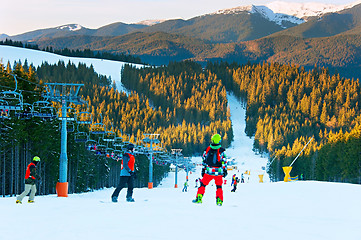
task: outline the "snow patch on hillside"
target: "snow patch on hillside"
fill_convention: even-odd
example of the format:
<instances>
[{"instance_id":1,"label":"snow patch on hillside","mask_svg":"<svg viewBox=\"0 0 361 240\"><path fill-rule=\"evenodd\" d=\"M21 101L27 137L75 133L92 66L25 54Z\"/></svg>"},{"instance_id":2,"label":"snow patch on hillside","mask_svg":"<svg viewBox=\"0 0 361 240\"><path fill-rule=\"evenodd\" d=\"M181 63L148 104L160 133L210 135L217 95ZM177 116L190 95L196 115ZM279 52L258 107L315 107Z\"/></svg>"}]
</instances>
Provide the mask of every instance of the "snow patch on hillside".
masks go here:
<instances>
[{"instance_id":1,"label":"snow patch on hillside","mask_svg":"<svg viewBox=\"0 0 361 240\"><path fill-rule=\"evenodd\" d=\"M300 3L296 3L279 1L275 1L264 5L273 11L273 12L277 13L281 13L294 16L300 18L305 18L313 16L319 16L328 13L332 12L336 12L353 7L354 6L361 3L361 0L350 4L341 5L327 4L314 2Z\"/></svg>"},{"instance_id":2,"label":"snow patch on hillside","mask_svg":"<svg viewBox=\"0 0 361 240\"><path fill-rule=\"evenodd\" d=\"M67 25L63 25L56 28L57 29L62 30L73 31L77 31L82 29L83 27L81 25L77 24L69 24Z\"/></svg>"},{"instance_id":3,"label":"snow patch on hillside","mask_svg":"<svg viewBox=\"0 0 361 240\"><path fill-rule=\"evenodd\" d=\"M154 19L152 20L144 20L140 22L135 23L138 24L145 25L149 26L152 26L163 22L167 20L158 19Z\"/></svg>"}]
</instances>

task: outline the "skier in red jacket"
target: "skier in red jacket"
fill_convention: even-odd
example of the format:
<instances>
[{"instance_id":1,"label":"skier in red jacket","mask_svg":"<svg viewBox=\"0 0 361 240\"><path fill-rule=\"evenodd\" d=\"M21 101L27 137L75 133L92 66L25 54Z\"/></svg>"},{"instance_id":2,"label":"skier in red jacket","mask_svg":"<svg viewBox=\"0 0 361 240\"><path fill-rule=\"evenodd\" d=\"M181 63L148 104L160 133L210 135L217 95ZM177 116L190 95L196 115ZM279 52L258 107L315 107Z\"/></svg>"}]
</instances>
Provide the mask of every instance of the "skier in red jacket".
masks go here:
<instances>
[{"instance_id":1,"label":"skier in red jacket","mask_svg":"<svg viewBox=\"0 0 361 240\"><path fill-rule=\"evenodd\" d=\"M17 204L21 204L24 197L30 192L28 203L34 203L35 194L37 190L36 187L36 181L39 177L36 172L36 165L40 162L40 158L37 156L35 156L32 161L27 167L25 175L25 189L17 198L16 202Z\"/></svg>"},{"instance_id":2,"label":"skier in red jacket","mask_svg":"<svg viewBox=\"0 0 361 240\"><path fill-rule=\"evenodd\" d=\"M221 147L221 136L218 134L214 134L211 139L211 143L209 147L205 150L202 157L203 161L202 178L200 182L201 185L198 189L196 199L192 201L195 203L202 203L202 199L205 192L205 188L210 182L210 181L214 180L217 188L216 193L216 204L221 207L223 203L223 192L222 187L223 181L223 177L226 177L227 173L227 165L225 153L225 149Z\"/></svg>"},{"instance_id":3,"label":"skier in red jacket","mask_svg":"<svg viewBox=\"0 0 361 240\"><path fill-rule=\"evenodd\" d=\"M118 197L120 192L125 186L127 183L128 187L127 191L126 200L128 202L133 202L135 201L133 197L134 179L136 178L135 165L135 158L133 154L134 149L134 145L130 143L127 147L127 152L124 153L122 161L122 166L120 174L120 178L119 183L117 187L111 196L112 202L117 202Z\"/></svg>"}]
</instances>

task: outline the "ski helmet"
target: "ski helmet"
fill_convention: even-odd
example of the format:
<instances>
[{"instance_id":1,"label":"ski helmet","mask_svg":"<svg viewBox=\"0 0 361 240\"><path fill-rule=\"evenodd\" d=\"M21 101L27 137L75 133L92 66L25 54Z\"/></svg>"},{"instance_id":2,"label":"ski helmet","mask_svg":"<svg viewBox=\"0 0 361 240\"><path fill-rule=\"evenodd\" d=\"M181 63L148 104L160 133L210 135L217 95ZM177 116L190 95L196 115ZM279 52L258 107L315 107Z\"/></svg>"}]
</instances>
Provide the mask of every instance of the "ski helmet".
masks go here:
<instances>
[{"instance_id":1,"label":"ski helmet","mask_svg":"<svg viewBox=\"0 0 361 240\"><path fill-rule=\"evenodd\" d=\"M218 134L214 134L211 138L212 143L216 144L220 144L221 140L221 136Z\"/></svg>"},{"instance_id":2,"label":"ski helmet","mask_svg":"<svg viewBox=\"0 0 361 240\"><path fill-rule=\"evenodd\" d=\"M127 149L129 150L133 150L134 148L134 144L130 143L129 145L128 143Z\"/></svg>"},{"instance_id":3,"label":"ski helmet","mask_svg":"<svg viewBox=\"0 0 361 240\"><path fill-rule=\"evenodd\" d=\"M36 156L34 156L33 161L38 162L40 161L40 157Z\"/></svg>"}]
</instances>

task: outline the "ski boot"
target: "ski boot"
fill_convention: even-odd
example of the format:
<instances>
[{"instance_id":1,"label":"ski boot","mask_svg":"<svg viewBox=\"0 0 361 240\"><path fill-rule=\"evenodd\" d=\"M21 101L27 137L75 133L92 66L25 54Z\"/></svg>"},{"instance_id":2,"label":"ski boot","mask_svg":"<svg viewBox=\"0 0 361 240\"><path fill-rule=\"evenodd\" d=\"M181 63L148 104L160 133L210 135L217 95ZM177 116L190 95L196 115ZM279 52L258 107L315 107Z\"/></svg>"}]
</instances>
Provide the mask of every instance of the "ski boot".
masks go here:
<instances>
[{"instance_id":1,"label":"ski boot","mask_svg":"<svg viewBox=\"0 0 361 240\"><path fill-rule=\"evenodd\" d=\"M217 197L216 202L216 203L218 206L222 206L223 202L219 197Z\"/></svg>"},{"instance_id":2,"label":"ski boot","mask_svg":"<svg viewBox=\"0 0 361 240\"><path fill-rule=\"evenodd\" d=\"M198 194L196 198L197 199L192 200L193 203L202 203L203 194L202 196L202 194Z\"/></svg>"},{"instance_id":3,"label":"ski boot","mask_svg":"<svg viewBox=\"0 0 361 240\"><path fill-rule=\"evenodd\" d=\"M112 199L112 202L116 203L117 201L117 197L113 196L112 195L111 201Z\"/></svg>"},{"instance_id":4,"label":"ski boot","mask_svg":"<svg viewBox=\"0 0 361 240\"><path fill-rule=\"evenodd\" d=\"M28 203L34 203L36 201L32 200L28 200Z\"/></svg>"},{"instance_id":5,"label":"ski boot","mask_svg":"<svg viewBox=\"0 0 361 240\"><path fill-rule=\"evenodd\" d=\"M23 203L19 200L16 200L16 204L21 204Z\"/></svg>"},{"instance_id":6,"label":"ski boot","mask_svg":"<svg viewBox=\"0 0 361 240\"><path fill-rule=\"evenodd\" d=\"M128 202L135 202L135 200L131 197L127 197L126 200Z\"/></svg>"}]
</instances>

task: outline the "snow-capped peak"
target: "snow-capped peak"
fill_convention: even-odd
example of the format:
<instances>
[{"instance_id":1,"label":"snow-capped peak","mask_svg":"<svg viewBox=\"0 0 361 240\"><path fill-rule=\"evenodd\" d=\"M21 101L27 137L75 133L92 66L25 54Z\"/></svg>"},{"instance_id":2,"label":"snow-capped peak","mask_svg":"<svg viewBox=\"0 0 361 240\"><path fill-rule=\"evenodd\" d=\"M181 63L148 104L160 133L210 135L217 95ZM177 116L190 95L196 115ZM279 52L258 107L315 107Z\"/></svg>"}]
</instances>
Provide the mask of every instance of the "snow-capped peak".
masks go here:
<instances>
[{"instance_id":1,"label":"snow-capped peak","mask_svg":"<svg viewBox=\"0 0 361 240\"><path fill-rule=\"evenodd\" d=\"M304 22L304 20L297 17L281 13L275 13L269 8L265 6L252 6L250 13L257 13L262 15L262 16L270 21L272 21L281 26L283 26L283 21L292 22L290 23L300 24Z\"/></svg>"},{"instance_id":2,"label":"snow-capped peak","mask_svg":"<svg viewBox=\"0 0 361 240\"><path fill-rule=\"evenodd\" d=\"M69 25L64 25L57 27L57 29L62 30L73 31L77 31L83 28L81 25L77 24L67 24Z\"/></svg>"},{"instance_id":3,"label":"snow-capped peak","mask_svg":"<svg viewBox=\"0 0 361 240\"><path fill-rule=\"evenodd\" d=\"M247 6L242 6L229 9L218 10L217 12L211 14L238 14L243 12L247 12L251 14L256 13L260 14L262 16L270 21L272 21L281 26L283 26L283 22L285 21L290 22L296 24L300 24L304 22L304 20L294 16L281 13L275 13L269 8L265 6L260 6L251 5Z\"/></svg>"},{"instance_id":4,"label":"snow-capped peak","mask_svg":"<svg viewBox=\"0 0 361 240\"><path fill-rule=\"evenodd\" d=\"M358 4L361 4L361 0L355 2L350 4L340 5L326 4L313 2L303 3L297 3L278 1L273 2L269 3L264 6L257 6L253 5L243 6L227 9L223 9L211 14L238 14L242 12L255 13L261 14L265 18L276 23L281 26L283 26L283 21L298 24L300 24L306 21L308 17L315 16L319 16L326 13L335 12L350 8Z\"/></svg>"},{"instance_id":5,"label":"snow-capped peak","mask_svg":"<svg viewBox=\"0 0 361 240\"><path fill-rule=\"evenodd\" d=\"M264 5L276 13L281 13L294 16L300 18L305 18L313 16L318 16L323 14L333 12L337 12L346 9L351 8L356 5L361 3L361 0L359 0L353 3L342 5L326 4L313 2L303 3L297 3L278 1L272 2Z\"/></svg>"}]
</instances>

